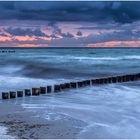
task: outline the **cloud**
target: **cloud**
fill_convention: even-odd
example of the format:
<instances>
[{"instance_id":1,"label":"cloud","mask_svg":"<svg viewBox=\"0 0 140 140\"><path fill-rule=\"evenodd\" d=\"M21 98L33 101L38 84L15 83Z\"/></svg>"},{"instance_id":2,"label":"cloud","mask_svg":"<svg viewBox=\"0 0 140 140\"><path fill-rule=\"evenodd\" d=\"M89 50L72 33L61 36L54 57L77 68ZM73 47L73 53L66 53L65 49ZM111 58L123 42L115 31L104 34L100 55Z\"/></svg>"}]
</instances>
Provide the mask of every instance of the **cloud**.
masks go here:
<instances>
[{"instance_id":1,"label":"cloud","mask_svg":"<svg viewBox=\"0 0 140 140\"><path fill-rule=\"evenodd\" d=\"M26 28L15 28L9 27L5 29L5 31L13 36L27 36L25 35L32 36L48 36L46 34L42 32L39 28L34 29Z\"/></svg>"},{"instance_id":2,"label":"cloud","mask_svg":"<svg viewBox=\"0 0 140 140\"><path fill-rule=\"evenodd\" d=\"M128 42L128 43L124 43L124 44L128 44L129 43L129 41L133 42L138 41L140 40L140 31L136 31L127 30L123 31L116 31L109 33L101 33L97 35L95 35L91 34L85 37L85 36L78 38L79 39L73 38L63 38L55 40L53 40L50 42L49 43L50 46L59 46L63 47L61 46L67 47L65 46L72 47L76 46L83 47L88 46L88 44L95 44L100 43L100 45L105 42Z\"/></svg>"},{"instance_id":3,"label":"cloud","mask_svg":"<svg viewBox=\"0 0 140 140\"><path fill-rule=\"evenodd\" d=\"M78 31L76 35L78 36L82 36L83 35L81 31Z\"/></svg>"},{"instance_id":4,"label":"cloud","mask_svg":"<svg viewBox=\"0 0 140 140\"><path fill-rule=\"evenodd\" d=\"M139 47L140 45L140 41L107 41L109 42L96 43L92 44L88 44L87 46L90 47Z\"/></svg>"},{"instance_id":5,"label":"cloud","mask_svg":"<svg viewBox=\"0 0 140 140\"><path fill-rule=\"evenodd\" d=\"M62 32L62 30L58 25L56 22L49 22L48 25L49 26L51 27L53 31L52 30L52 35L51 36L55 38L58 38L57 35L61 37L65 37L64 38L66 37L71 38L75 36L73 34L68 32L66 33Z\"/></svg>"},{"instance_id":6,"label":"cloud","mask_svg":"<svg viewBox=\"0 0 140 140\"><path fill-rule=\"evenodd\" d=\"M17 1L1 1L0 4L0 10L1 14L0 15L0 19L8 19L29 20L43 20L59 22L60 21L75 21L75 22L79 21L94 22L107 22L126 23L131 23L140 20L140 2L138 1L109 1L98 1L100 2L94 1L64 1L59 1L61 2L55 1L21 1L23 2Z\"/></svg>"}]
</instances>

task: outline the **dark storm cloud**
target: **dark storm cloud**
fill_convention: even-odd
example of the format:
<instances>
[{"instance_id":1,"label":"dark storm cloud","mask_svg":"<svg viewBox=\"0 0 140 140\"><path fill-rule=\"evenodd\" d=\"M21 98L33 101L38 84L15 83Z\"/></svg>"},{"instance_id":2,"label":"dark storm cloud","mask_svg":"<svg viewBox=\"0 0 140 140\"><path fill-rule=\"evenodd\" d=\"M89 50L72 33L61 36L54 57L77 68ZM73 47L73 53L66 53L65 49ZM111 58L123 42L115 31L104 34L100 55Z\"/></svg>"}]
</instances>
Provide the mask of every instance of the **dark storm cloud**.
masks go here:
<instances>
[{"instance_id":1,"label":"dark storm cloud","mask_svg":"<svg viewBox=\"0 0 140 140\"><path fill-rule=\"evenodd\" d=\"M77 34L77 36L82 36L82 32L80 31L78 31Z\"/></svg>"},{"instance_id":2,"label":"dark storm cloud","mask_svg":"<svg viewBox=\"0 0 140 140\"><path fill-rule=\"evenodd\" d=\"M108 21L109 22L126 23L130 23L136 21L140 19L140 3L139 1L131 2L130 1L114 2L109 1L107 2L101 2L90 1L86 2L82 1L76 2L77 1L68 2L64 1L60 2L56 1L50 2L52 1L44 2L46 1L41 2L25 1L20 2L16 1L12 2L2 2L1 0L0 5L0 10L1 14L0 15L0 19L12 19L33 20L38 20L59 21L79 21L100 22L104 22Z\"/></svg>"},{"instance_id":3,"label":"dark storm cloud","mask_svg":"<svg viewBox=\"0 0 140 140\"><path fill-rule=\"evenodd\" d=\"M48 36L42 32L39 28L33 29L35 30L31 29L27 28L27 29L20 28L16 28L8 27L10 28L6 28L5 31L10 34L14 36L27 36L25 35L32 36Z\"/></svg>"},{"instance_id":4,"label":"dark storm cloud","mask_svg":"<svg viewBox=\"0 0 140 140\"><path fill-rule=\"evenodd\" d=\"M63 33L61 28L60 28L56 22L50 22L48 23L48 26L50 26L52 28L53 31L52 32L54 33L51 35L54 36L54 38L57 38L56 35L62 36L61 37L68 37L71 38L75 36L72 34L68 32L67 33ZM55 35L55 36L54 36Z\"/></svg>"},{"instance_id":5,"label":"dark storm cloud","mask_svg":"<svg viewBox=\"0 0 140 140\"><path fill-rule=\"evenodd\" d=\"M75 46L87 46L88 44L97 43L102 43L112 41L139 41L140 35L140 31L136 31L126 30L124 31L115 31L111 33L102 33L98 35L91 35L93 34L86 36L88 37L81 37L77 39L73 38L64 38L56 40L54 40L50 42L49 43L50 46L66 46L66 45L70 47Z\"/></svg>"}]
</instances>

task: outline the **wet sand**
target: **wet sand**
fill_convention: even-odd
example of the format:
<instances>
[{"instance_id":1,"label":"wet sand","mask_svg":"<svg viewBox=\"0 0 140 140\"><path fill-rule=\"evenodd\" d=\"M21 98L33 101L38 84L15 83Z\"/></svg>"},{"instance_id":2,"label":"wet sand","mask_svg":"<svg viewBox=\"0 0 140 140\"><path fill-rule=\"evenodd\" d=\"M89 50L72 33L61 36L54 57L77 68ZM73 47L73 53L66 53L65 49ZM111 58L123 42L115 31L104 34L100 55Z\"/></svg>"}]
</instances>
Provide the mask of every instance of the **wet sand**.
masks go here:
<instances>
[{"instance_id":1,"label":"wet sand","mask_svg":"<svg viewBox=\"0 0 140 140\"><path fill-rule=\"evenodd\" d=\"M56 120L51 120L49 121L45 119L39 117L35 117L38 115L34 112L30 112L22 108L14 103L7 101L0 101L0 125L3 126L7 127L7 135L9 135L15 138L24 139L29 139L27 138L34 139L46 139L53 138L53 139L57 138L61 139L76 138L78 134L82 129L83 125L84 126L86 125L81 121L77 120L67 116L61 116L62 119Z\"/></svg>"}]
</instances>

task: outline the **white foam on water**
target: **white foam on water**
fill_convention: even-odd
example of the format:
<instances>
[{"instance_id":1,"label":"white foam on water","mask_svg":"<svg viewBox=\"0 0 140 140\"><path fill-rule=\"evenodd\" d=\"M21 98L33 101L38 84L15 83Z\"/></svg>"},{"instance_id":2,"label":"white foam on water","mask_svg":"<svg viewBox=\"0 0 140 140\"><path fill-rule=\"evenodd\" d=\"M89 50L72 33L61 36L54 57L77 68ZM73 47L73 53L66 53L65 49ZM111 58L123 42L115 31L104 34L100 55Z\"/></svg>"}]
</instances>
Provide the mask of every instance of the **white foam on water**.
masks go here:
<instances>
[{"instance_id":1,"label":"white foam on water","mask_svg":"<svg viewBox=\"0 0 140 140\"><path fill-rule=\"evenodd\" d=\"M138 59L139 60L140 59L140 55L131 55L117 56L116 57L112 56L106 56L108 57L100 56L101 57L95 56L97 57L93 56L79 56L67 55L61 56L63 55L49 55L51 56L48 55L44 57L51 58L57 58L65 60L63 61L68 60L72 60L70 59L77 60L119 60L128 59L129 60L134 59Z\"/></svg>"},{"instance_id":2,"label":"white foam on water","mask_svg":"<svg viewBox=\"0 0 140 140\"><path fill-rule=\"evenodd\" d=\"M37 112L38 116L49 120L54 119L64 119L60 117L63 115L67 116L83 121L88 125L76 136L79 138L140 138L140 132L139 134L140 126L140 110L139 106L140 102L140 91L139 87L130 87L124 86L120 84L112 84L108 85L90 87L77 90L71 90L67 92L58 93L59 95L56 94L40 96L39 98L34 98L34 100L25 100L22 106L28 110Z\"/></svg>"},{"instance_id":3,"label":"white foam on water","mask_svg":"<svg viewBox=\"0 0 140 140\"><path fill-rule=\"evenodd\" d=\"M0 126L0 139L11 139L15 140L17 138L12 136L11 136L7 134L7 128L3 126Z\"/></svg>"},{"instance_id":4,"label":"white foam on water","mask_svg":"<svg viewBox=\"0 0 140 140\"><path fill-rule=\"evenodd\" d=\"M54 79L49 79L43 80L45 79L38 79L25 77L21 77L15 76L17 77L9 76L4 76L0 75L0 82L1 80L0 89L0 100L1 98L1 92L7 92L12 91L23 90L28 88L30 89L34 87L46 86L45 87L48 85L50 85L54 86L56 84L65 83L63 82L68 82L72 79L58 79L52 80Z\"/></svg>"}]
</instances>

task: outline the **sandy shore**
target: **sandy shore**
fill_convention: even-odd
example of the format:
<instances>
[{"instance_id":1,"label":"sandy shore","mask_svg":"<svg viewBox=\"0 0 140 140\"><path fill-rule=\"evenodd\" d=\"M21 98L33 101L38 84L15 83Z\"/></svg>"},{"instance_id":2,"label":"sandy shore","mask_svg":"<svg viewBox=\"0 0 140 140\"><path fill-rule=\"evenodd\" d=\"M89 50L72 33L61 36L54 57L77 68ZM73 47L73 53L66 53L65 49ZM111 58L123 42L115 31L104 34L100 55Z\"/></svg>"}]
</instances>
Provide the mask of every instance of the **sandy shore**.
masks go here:
<instances>
[{"instance_id":1,"label":"sandy shore","mask_svg":"<svg viewBox=\"0 0 140 140\"><path fill-rule=\"evenodd\" d=\"M34 112L30 112L22 108L14 103L6 101L2 102L0 102L0 125L3 126L7 127L7 135L9 135L15 138L26 139L30 138L31 139L41 139L46 138L44 139L55 138L53 139L58 138L60 139L65 138L76 138L78 134L82 129L83 125L84 126L86 125L84 123L80 121L67 116L62 115L61 118L63 119L55 120L51 120L49 121L45 119L39 117L35 117L38 115Z\"/></svg>"}]
</instances>

